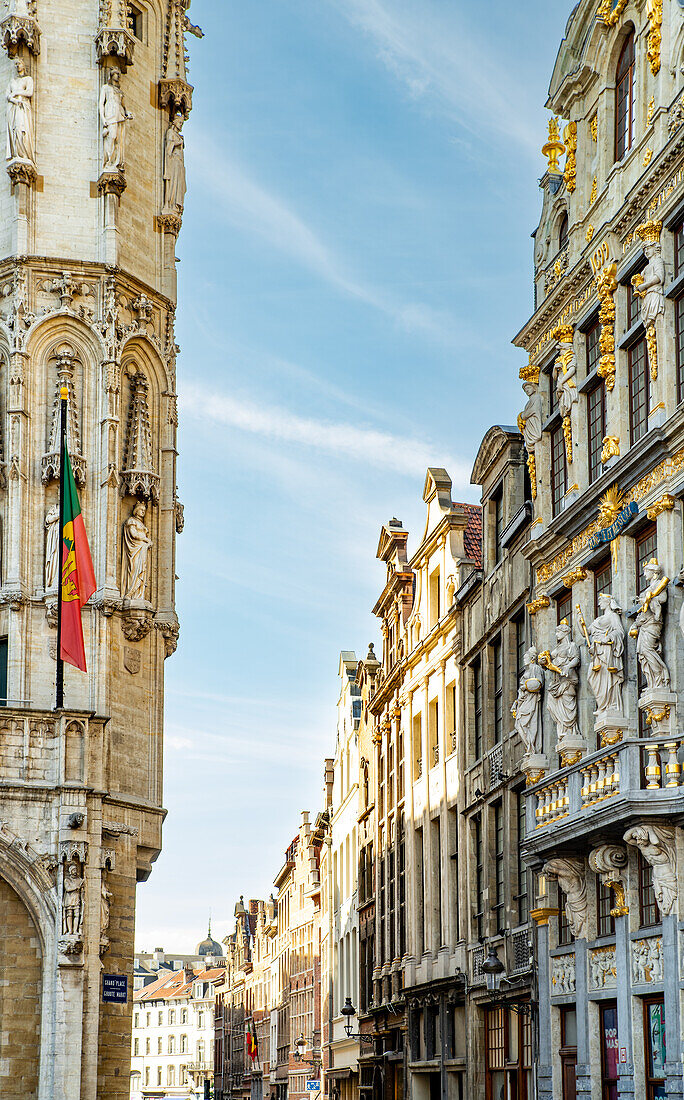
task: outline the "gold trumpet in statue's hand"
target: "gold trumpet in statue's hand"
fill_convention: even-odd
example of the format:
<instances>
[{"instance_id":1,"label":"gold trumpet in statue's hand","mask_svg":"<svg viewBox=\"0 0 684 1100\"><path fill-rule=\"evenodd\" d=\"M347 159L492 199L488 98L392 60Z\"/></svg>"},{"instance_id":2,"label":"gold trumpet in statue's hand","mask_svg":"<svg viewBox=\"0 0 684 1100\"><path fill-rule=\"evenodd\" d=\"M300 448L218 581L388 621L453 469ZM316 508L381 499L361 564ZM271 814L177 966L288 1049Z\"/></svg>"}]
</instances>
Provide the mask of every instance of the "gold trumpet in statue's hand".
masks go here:
<instances>
[{"instance_id":1,"label":"gold trumpet in statue's hand","mask_svg":"<svg viewBox=\"0 0 684 1100\"><path fill-rule=\"evenodd\" d=\"M550 651L542 651L538 656L538 662L543 667L560 675L562 675L561 669L552 662Z\"/></svg>"}]
</instances>

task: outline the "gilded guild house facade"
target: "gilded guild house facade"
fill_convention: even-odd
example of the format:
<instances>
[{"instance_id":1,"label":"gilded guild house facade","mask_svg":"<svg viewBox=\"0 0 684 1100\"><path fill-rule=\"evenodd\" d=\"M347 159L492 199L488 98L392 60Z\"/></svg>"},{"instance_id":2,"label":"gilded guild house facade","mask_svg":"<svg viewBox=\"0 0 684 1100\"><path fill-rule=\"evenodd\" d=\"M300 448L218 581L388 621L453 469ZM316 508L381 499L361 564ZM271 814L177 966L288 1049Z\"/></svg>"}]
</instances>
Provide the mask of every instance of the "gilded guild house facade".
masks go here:
<instances>
[{"instance_id":1,"label":"gilded guild house facade","mask_svg":"<svg viewBox=\"0 0 684 1100\"><path fill-rule=\"evenodd\" d=\"M534 876L539 1025L534 1054L539 1099L683 1096L681 1001L684 900L684 810L681 727L684 714L684 648L682 644L684 437L684 9L674 0L579 2L570 16L551 80L548 168L541 182L544 209L535 238L535 312L514 341L530 359L520 372L526 403L518 421L527 445L533 514L525 553L531 568L531 651L518 696L516 723L526 748L527 800L524 852Z\"/></svg>"},{"instance_id":2,"label":"gilded guild house facade","mask_svg":"<svg viewBox=\"0 0 684 1100\"><path fill-rule=\"evenodd\" d=\"M132 988L125 1004L104 1000L103 975L132 978L136 882L146 879L161 848L164 659L174 651L178 633L174 592L175 537L183 522L176 491L175 247L185 196L182 126L192 106L183 43L188 29L187 0L10 0L0 18L0 71L8 146L0 187L0 522L2 544L0 587L0 941L0 1093L5 1097L74 1100L128 1097ZM60 385L69 393L68 441L99 587L83 613L87 674L65 667L65 711L54 712L55 686L59 466L57 405Z\"/></svg>"}]
</instances>

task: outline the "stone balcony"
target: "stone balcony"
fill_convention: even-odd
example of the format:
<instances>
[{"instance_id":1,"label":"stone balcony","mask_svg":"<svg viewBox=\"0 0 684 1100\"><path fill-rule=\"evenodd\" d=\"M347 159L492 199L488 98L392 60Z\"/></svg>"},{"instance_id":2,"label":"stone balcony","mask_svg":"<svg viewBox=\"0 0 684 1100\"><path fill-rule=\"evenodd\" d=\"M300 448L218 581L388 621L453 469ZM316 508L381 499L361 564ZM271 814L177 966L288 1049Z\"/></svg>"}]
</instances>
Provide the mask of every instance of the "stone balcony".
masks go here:
<instances>
[{"instance_id":1,"label":"stone balcony","mask_svg":"<svg viewBox=\"0 0 684 1100\"><path fill-rule=\"evenodd\" d=\"M527 835L523 848L527 860L543 862L553 856L574 854L597 843L621 842L628 825L645 819L663 818L671 825L673 817L684 817L684 768L681 761L684 750L684 738L680 735L624 740L616 745L590 753L575 763L547 776L527 789Z\"/></svg>"}]
</instances>

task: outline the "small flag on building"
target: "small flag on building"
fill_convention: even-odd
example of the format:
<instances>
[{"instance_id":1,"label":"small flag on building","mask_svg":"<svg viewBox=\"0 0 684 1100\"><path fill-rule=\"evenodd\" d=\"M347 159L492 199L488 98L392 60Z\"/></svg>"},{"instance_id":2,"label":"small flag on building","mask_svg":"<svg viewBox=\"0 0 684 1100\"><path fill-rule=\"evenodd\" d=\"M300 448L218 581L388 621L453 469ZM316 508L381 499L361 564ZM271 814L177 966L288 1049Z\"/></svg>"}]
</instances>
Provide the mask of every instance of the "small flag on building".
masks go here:
<instances>
[{"instance_id":1,"label":"small flag on building","mask_svg":"<svg viewBox=\"0 0 684 1100\"><path fill-rule=\"evenodd\" d=\"M64 444L62 467L64 483L63 490L62 567L60 599L61 605L61 633L60 658L84 672L86 668L84 642L80 610L97 588L87 536L66 442Z\"/></svg>"},{"instance_id":2,"label":"small flag on building","mask_svg":"<svg viewBox=\"0 0 684 1100\"><path fill-rule=\"evenodd\" d=\"M258 1054L258 1048L253 1019L246 1022L246 1034L247 1052L253 1062L257 1060Z\"/></svg>"}]
</instances>

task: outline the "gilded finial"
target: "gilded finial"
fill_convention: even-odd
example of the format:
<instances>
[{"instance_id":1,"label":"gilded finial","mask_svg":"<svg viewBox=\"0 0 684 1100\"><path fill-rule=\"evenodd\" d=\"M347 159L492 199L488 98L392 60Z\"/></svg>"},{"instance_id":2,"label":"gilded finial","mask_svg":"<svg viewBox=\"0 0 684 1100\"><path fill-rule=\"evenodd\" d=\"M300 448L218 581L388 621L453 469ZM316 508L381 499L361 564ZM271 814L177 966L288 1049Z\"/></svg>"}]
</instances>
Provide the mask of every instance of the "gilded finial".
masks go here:
<instances>
[{"instance_id":1,"label":"gilded finial","mask_svg":"<svg viewBox=\"0 0 684 1100\"><path fill-rule=\"evenodd\" d=\"M542 148L542 153L548 160L548 172L557 175L561 175L561 170L559 164L559 157L566 151L564 143L560 138L559 125L557 118L553 116L549 119L548 126L548 140Z\"/></svg>"}]
</instances>

